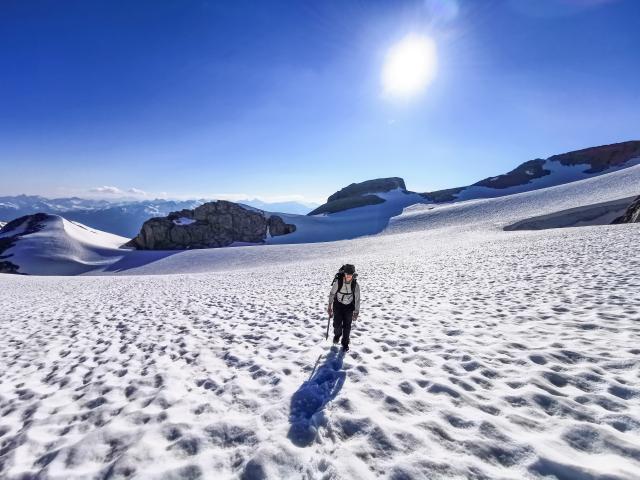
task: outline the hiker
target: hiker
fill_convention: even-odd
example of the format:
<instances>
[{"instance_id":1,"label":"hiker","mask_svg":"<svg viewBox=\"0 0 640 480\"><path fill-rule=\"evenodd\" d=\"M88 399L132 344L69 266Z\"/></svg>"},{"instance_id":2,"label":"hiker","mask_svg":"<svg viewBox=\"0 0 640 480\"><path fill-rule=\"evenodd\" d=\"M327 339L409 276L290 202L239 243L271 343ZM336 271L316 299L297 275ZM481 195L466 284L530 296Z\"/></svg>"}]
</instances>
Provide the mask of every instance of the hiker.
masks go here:
<instances>
[{"instance_id":1,"label":"hiker","mask_svg":"<svg viewBox=\"0 0 640 480\"><path fill-rule=\"evenodd\" d=\"M333 343L337 344L342 336L342 346L345 352L349 350L349 338L352 322L356 320L359 314L360 298L360 290L359 285L356 280L355 267L350 264L346 264L339 270L334 279L329 296L328 311L329 317L334 317L333 322L334 332Z\"/></svg>"}]
</instances>

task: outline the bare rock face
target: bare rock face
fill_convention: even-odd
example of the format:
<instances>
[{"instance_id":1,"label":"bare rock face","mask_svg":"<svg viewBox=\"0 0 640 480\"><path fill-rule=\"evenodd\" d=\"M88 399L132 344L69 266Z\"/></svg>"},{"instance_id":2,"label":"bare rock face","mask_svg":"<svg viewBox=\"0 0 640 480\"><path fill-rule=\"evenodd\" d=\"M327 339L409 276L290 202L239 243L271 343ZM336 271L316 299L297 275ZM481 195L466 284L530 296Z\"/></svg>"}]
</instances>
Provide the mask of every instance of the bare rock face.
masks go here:
<instances>
[{"instance_id":1,"label":"bare rock face","mask_svg":"<svg viewBox=\"0 0 640 480\"><path fill-rule=\"evenodd\" d=\"M358 196L370 193L381 192L386 192L398 188L406 190L405 181L399 177L389 177L370 180L358 183L353 183L328 197L327 202L331 202L336 200Z\"/></svg>"},{"instance_id":2,"label":"bare rock face","mask_svg":"<svg viewBox=\"0 0 640 480\"><path fill-rule=\"evenodd\" d=\"M552 156L549 160L558 162L563 165L579 165L584 164L589 165L589 169L585 170L586 173L595 173L600 172L609 168L622 165L632 158L640 157L640 141L629 141L620 143L593 147L580 150Z\"/></svg>"},{"instance_id":3,"label":"bare rock face","mask_svg":"<svg viewBox=\"0 0 640 480\"><path fill-rule=\"evenodd\" d=\"M638 196L631 204L628 208L625 214L617 218L612 222L613 224L630 223L640 223L640 196Z\"/></svg>"},{"instance_id":4,"label":"bare rock face","mask_svg":"<svg viewBox=\"0 0 640 480\"><path fill-rule=\"evenodd\" d=\"M286 224L280 217L273 215L268 218L262 210L249 209L229 201L220 200L203 204L192 210L183 210L171 213L166 217L152 218L144 223L139 234L125 245L139 249L152 250L175 250L224 247L236 242L261 243L265 241L268 230L273 236L291 233L297 228L292 224Z\"/></svg>"},{"instance_id":5,"label":"bare rock face","mask_svg":"<svg viewBox=\"0 0 640 480\"><path fill-rule=\"evenodd\" d=\"M403 179L398 177L389 177L370 180L359 183L353 183L328 197L327 202L309 213L307 215L315 215L323 213L334 213L358 207L383 203L385 200L376 195L377 192L387 192L398 188L407 193L405 183Z\"/></svg>"},{"instance_id":6,"label":"bare rock face","mask_svg":"<svg viewBox=\"0 0 640 480\"><path fill-rule=\"evenodd\" d=\"M296 230L296 226L292 224L287 224L283 221L281 217L273 215L269 219L268 223L269 229L269 233L273 236L278 236L287 234L292 233Z\"/></svg>"},{"instance_id":7,"label":"bare rock face","mask_svg":"<svg viewBox=\"0 0 640 480\"><path fill-rule=\"evenodd\" d=\"M472 187L487 187L497 191L528 184L534 180L553 174L550 166L558 165L567 166L579 166L582 172L588 174L597 174L606 171L611 168L622 167L629 161L640 157L640 141L628 141L620 143L593 147L552 156L546 159L538 159L530 160L520 165L506 174L486 178L471 185L429 192L422 194L426 199L435 203L456 201L462 192Z\"/></svg>"},{"instance_id":8,"label":"bare rock face","mask_svg":"<svg viewBox=\"0 0 640 480\"><path fill-rule=\"evenodd\" d=\"M543 168L545 160L540 159L536 159L525 162L506 174L487 178L473 184L475 186L482 186L499 189L503 189L527 183L534 179L542 177L551 173L550 171Z\"/></svg>"}]
</instances>

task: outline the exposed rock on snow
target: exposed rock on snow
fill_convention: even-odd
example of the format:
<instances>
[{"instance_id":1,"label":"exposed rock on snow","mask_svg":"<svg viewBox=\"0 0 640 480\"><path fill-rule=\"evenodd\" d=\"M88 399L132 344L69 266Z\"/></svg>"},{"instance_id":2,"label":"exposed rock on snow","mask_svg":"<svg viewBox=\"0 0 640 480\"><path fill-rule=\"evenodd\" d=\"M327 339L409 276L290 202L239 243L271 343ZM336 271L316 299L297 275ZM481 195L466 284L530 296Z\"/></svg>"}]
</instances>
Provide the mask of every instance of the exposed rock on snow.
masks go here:
<instances>
[{"instance_id":1,"label":"exposed rock on snow","mask_svg":"<svg viewBox=\"0 0 640 480\"><path fill-rule=\"evenodd\" d=\"M281 217L277 215L272 214L269 216L268 223L269 233L272 237L277 236L286 235L292 233L296 231L296 225L290 224L285 223Z\"/></svg>"},{"instance_id":2,"label":"exposed rock on snow","mask_svg":"<svg viewBox=\"0 0 640 480\"><path fill-rule=\"evenodd\" d=\"M405 183L403 179L398 177L390 177L370 180L359 183L353 183L328 197L327 202L309 213L308 215L315 215L325 213L334 213L368 205L382 204L385 200L374 193L381 193L396 190L409 193L406 189Z\"/></svg>"},{"instance_id":3,"label":"exposed rock on snow","mask_svg":"<svg viewBox=\"0 0 640 480\"><path fill-rule=\"evenodd\" d=\"M369 205L374 205L384 203L383 199L376 195L370 194L358 195L347 198L342 198L326 203L309 213L310 216L326 213L335 213Z\"/></svg>"},{"instance_id":4,"label":"exposed rock on snow","mask_svg":"<svg viewBox=\"0 0 640 480\"><path fill-rule=\"evenodd\" d=\"M437 203L483 198L489 198L539 189L575 181L618 169L632 166L640 162L640 141L629 141L620 143L589 148L552 156L545 160L537 159L526 162L506 174L487 178L469 186L446 189L422 194L430 201Z\"/></svg>"},{"instance_id":5,"label":"exposed rock on snow","mask_svg":"<svg viewBox=\"0 0 640 480\"><path fill-rule=\"evenodd\" d=\"M545 160L539 159L531 160L520 165L516 168L505 175L501 175L483 180L476 183L473 185L488 187L498 189L503 189L526 183L534 179L549 175L552 171L544 169Z\"/></svg>"},{"instance_id":6,"label":"exposed rock on snow","mask_svg":"<svg viewBox=\"0 0 640 480\"><path fill-rule=\"evenodd\" d=\"M640 222L640 196L638 196L627 209L625 213L621 216L612 222L618 224L621 223L636 223Z\"/></svg>"},{"instance_id":7,"label":"exposed rock on snow","mask_svg":"<svg viewBox=\"0 0 640 480\"><path fill-rule=\"evenodd\" d=\"M139 234L126 245L143 250L174 250L208 248L229 246L235 242L264 243L268 233L273 236L284 235L295 231L296 227L292 224L285 224L281 218L275 215L266 216L264 211L253 208L241 206L232 202L222 200L203 204L192 210L187 209L170 213L167 217L150 219L144 223Z\"/></svg>"},{"instance_id":8,"label":"exposed rock on snow","mask_svg":"<svg viewBox=\"0 0 640 480\"><path fill-rule=\"evenodd\" d=\"M626 197L626 198L563 210L549 214L529 218L504 227L505 230L537 230L553 228L560 228L586 226L601 225L606 225L614 223L614 219L619 218L621 214L625 212L634 197Z\"/></svg>"},{"instance_id":9,"label":"exposed rock on snow","mask_svg":"<svg viewBox=\"0 0 640 480\"><path fill-rule=\"evenodd\" d=\"M631 159L640 158L640 141L627 141L627 142L588 148L580 150L552 156L548 159L553 162L558 162L564 166L583 165L590 167L584 172L589 173L596 173L604 171L613 167L621 166Z\"/></svg>"},{"instance_id":10,"label":"exposed rock on snow","mask_svg":"<svg viewBox=\"0 0 640 480\"><path fill-rule=\"evenodd\" d=\"M353 183L328 197L328 202L374 192L385 192L396 189L406 190L405 182L402 178L396 177L389 177L370 180L358 183Z\"/></svg>"}]
</instances>

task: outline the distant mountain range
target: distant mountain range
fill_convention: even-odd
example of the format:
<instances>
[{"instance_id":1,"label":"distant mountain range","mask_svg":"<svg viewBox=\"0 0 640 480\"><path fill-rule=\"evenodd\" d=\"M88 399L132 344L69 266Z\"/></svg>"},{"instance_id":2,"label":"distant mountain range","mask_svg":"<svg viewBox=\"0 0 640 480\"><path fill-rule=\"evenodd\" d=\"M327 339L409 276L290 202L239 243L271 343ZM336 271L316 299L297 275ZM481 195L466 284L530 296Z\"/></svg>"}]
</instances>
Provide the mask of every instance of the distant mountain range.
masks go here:
<instances>
[{"instance_id":1,"label":"distant mountain range","mask_svg":"<svg viewBox=\"0 0 640 480\"><path fill-rule=\"evenodd\" d=\"M630 141L615 144L593 147L552 156L546 159L529 160L507 173L487 178L468 186L423 193L414 192L407 190L403 179L398 177L380 178L352 184L332 194L322 206L295 202L267 203L255 199L234 202L268 212L312 216L332 216L350 210L361 220L369 215L376 215L376 228L362 226L358 231L371 233L383 229L390 217L401 213L404 207L418 203L442 203L503 196L564 184L608 173L640 164L640 141ZM181 201L157 199L153 200L115 202L104 200L81 199L76 197L51 199L38 196L19 195L11 197L0 197L0 221L9 221L22 216L40 213L59 215L68 220L81 223L92 228L129 238L136 237L145 222L154 217L166 217L172 212L194 209L210 200L198 199ZM371 207L379 204L380 209L355 210L362 207ZM346 239L353 233L349 231Z\"/></svg>"},{"instance_id":2,"label":"distant mountain range","mask_svg":"<svg viewBox=\"0 0 640 480\"><path fill-rule=\"evenodd\" d=\"M38 213L43 213L60 215L69 220L76 221L93 228L130 238L137 235L142 224L147 220L153 217L163 217L172 212L184 209L192 209L210 200L202 199L187 200L181 201L160 199L135 201L114 201L90 199L86 199L75 197L50 199L40 196L24 195L0 197L0 221L7 222L22 216ZM254 199L237 201L242 204L265 210L304 215L318 205L287 202L269 203Z\"/></svg>"}]
</instances>

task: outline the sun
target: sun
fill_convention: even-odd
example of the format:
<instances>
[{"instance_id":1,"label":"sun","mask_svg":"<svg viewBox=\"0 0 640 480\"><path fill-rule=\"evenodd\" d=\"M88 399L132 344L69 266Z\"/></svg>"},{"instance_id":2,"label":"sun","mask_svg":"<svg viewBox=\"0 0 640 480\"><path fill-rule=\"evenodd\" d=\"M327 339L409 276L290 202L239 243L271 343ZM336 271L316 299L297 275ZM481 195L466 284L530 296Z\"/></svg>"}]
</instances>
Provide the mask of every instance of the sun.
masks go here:
<instances>
[{"instance_id":1,"label":"sun","mask_svg":"<svg viewBox=\"0 0 640 480\"><path fill-rule=\"evenodd\" d=\"M432 81L435 77L437 69L437 51L435 43L432 39L424 35L410 34L391 47L387 53L382 73L382 81L384 93L389 96L399 98L409 98L421 93Z\"/></svg>"}]
</instances>

